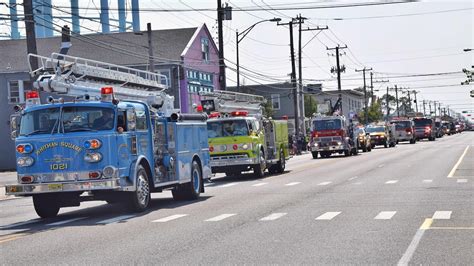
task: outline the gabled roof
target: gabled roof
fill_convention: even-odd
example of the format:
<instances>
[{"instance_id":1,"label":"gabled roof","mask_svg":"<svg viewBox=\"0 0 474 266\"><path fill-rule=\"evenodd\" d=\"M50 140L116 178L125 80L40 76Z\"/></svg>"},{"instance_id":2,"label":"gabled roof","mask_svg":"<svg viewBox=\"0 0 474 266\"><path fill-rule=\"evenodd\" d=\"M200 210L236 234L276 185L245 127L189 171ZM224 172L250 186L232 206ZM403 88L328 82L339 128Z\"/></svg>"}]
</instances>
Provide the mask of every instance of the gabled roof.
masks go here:
<instances>
[{"instance_id":1,"label":"gabled roof","mask_svg":"<svg viewBox=\"0 0 474 266\"><path fill-rule=\"evenodd\" d=\"M121 65L141 65L148 63L148 42L146 30L137 34L133 32L83 35L71 38L72 47L69 49L68 55L76 56ZM157 30L152 31L152 38L154 57L159 59L154 63L167 62L181 62L181 55L187 45L194 35L202 26L198 28L188 28ZM4 40L0 41L0 72L14 72L27 71L27 61L26 56L27 52L26 43L26 39L20 40ZM61 37L54 37L37 39L38 54L48 56L53 52L59 52L61 43Z\"/></svg>"}]
</instances>

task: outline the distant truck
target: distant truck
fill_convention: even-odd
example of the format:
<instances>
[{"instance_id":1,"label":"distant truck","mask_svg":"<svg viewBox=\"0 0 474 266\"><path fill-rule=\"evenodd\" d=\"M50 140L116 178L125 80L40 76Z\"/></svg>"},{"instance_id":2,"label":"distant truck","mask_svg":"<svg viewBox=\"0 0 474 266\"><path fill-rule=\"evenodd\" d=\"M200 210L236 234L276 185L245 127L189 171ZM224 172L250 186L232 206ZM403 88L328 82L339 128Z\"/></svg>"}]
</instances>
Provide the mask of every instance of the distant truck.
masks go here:
<instances>
[{"instance_id":1,"label":"distant truck","mask_svg":"<svg viewBox=\"0 0 474 266\"><path fill-rule=\"evenodd\" d=\"M370 135L372 149L373 148L377 146L384 146L384 148L393 147L395 147L397 143L397 138L395 134L395 125L387 124L377 124L373 125L368 125L365 129Z\"/></svg>"},{"instance_id":2,"label":"distant truck","mask_svg":"<svg viewBox=\"0 0 474 266\"><path fill-rule=\"evenodd\" d=\"M434 141L436 138L436 132L435 123L434 119L425 117L415 117L413 119L415 126L415 135L417 140L427 139L430 141Z\"/></svg>"},{"instance_id":3,"label":"distant truck","mask_svg":"<svg viewBox=\"0 0 474 266\"><path fill-rule=\"evenodd\" d=\"M397 118L390 121L390 125L391 124L395 125L395 130L394 134L396 137L398 142L403 141L409 141L410 144L415 144L416 142L415 127L413 120L412 120L408 118Z\"/></svg>"},{"instance_id":4,"label":"distant truck","mask_svg":"<svg viewBox=\"0 0 474 266\"><path fill-rule=\"evenodd\" d=\"M279 120L263 117L262 109L263 97L255 95L225 91L216 91L208 93L202 93L202 107L209 115L207 126L211 159L211 168L213 173L224 173L228 176L236 176L245 171L252 171L256 177L262 177L267 169L271 174L284 172L289 155L288 136L288 125L287 120Z\"/></svg>"},{"instance_id":5,"label":"distant truck","mask_svg":"<svg viewBox=\"0 0 474 266\"><path fill-rule=\"evenodd\" d=\"M6 195L32 196L35 210L40 217L44 218L56 216L62 207L79 206L81 201L100 200L123 204L133 211L143 211L149 206L151 192L160 192L165 189L170 189L175 200L190 200L198 198L204 190L203 180L210 178L211 174L205 114L180 114L173 106L173 97L162 92L165 86L161 84L162 75L86 59L56 54L47 57L33 55L40 63L40 69L31 69L31 74L41 74L35 84L36 89L26 93L26 106L16 106L18 113L11 118L12 135L15 139L17 163L18 183L6 186ZM39 90L53 94L44 105L40 102Z\"/></svg>"},{"instance_id":6,"label":"distant truck","mask_svg":"<svg viewBox=\"0 0 474 266\"><path fill-rule=\"evenodd\" d=\"M317 159L319 155L325 158L330 157L333 153L344 154L344 156L357 155L358 153L358 147L357 134L355 134L353 126L351 123L347 123L344 116L318 116L312 119L312 132L309 147L310 147L313 159Z\"/></svg>"}]
</instances>

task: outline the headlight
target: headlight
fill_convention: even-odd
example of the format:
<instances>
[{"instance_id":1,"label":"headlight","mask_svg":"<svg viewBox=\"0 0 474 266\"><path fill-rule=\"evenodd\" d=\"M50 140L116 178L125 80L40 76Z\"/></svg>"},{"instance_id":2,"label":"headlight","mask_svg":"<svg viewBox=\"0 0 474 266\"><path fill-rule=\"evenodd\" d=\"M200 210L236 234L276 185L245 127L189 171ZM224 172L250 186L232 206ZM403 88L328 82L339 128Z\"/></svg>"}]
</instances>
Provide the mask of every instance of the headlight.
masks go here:
<instances>
[{"instance_id":1,"label":"headlight","mask_svg":"<svg viewBox=\"0 0 474 266\"><path fill-rule=\"evenodd\" d=\"M98 162L102 159L102 155L99 153L87 153L84 158L85 161L88 162Z\"/></svg>"},{"instance_id":2,"label":"headlight","mask_svg":"<svg viewBox=\"0 0 474 266\"><path fill-rule=\"evenodd\" d=\"M84 147L87 149L96 149L100 148L102 143L101 142L100 140L96 139L90 139L92 140L88 140L84 142Z\"/></svg>"},{"instance_id":3,"label":"headlight","mask_svg":"<svg viewBox=\"0 0 474 266\"><path fill-rule=\"evenodd\" d=\"M320 145L316 142L315 141L313 145L315 146L313 147L318 147Z\"/></svg>"},{"instance_id":4,"label":"headlight","mask_svg":"<svg viewBox=\"0 0 474 266\"><path fill-rule=\"evenodd\" d=\"M249 145L248 144L245 144L241 145L241 147L243 150L247 150L249 147Z\"/></svg>"},{"instance_id":5,"label":"headlight","mask_svg":"<svg viewBox=\"0 0 474 266\"><path fill-rule=\"evenodd\" d=\"M18 153L24 154L28 154L32 152L33 151L33 147L32 145L27 143L28 144L20 144L16 146L16 149Z\"/></svg>"},{"instance_id":6,"label":"headlight","mask_svg":"<svg viewBox=\"0 0 474 266\"><path fill-rule=\"evenodd\" d=\"M115 176L116 170L117 169L112 166L106 166L103 170L103 176L107 178L111 178Z\"/></svg>"},{"instance_id":7,"label":"headlight","mask_svg":"<svg viewBox=\"0 0 474 266\"><path fill-rule=\"evenodd\" d=\"M21 167L27 167L33 165L34 161L35 160L31 157L19 157L17 160L17 165Z\"/></svg>"},{"instance_id":8,"label":"headlight","mask_svg":"<svg viewBox=\"0 0 474 266\"><path fill-rule=\"evenodd\" d=\"M223 152L227 151L227 145L220 145L220 150Z\"/></svg>"},{"instance_id":9,"label":"headlight","mask_svg":"<svg viewBox=\"0 0 474 266\"><path fill-rule=\"evenodd\" d=\"M339 141L338 140L337 145L342 145L342 143L343 142Z\"/></svg>"}]
</instances>

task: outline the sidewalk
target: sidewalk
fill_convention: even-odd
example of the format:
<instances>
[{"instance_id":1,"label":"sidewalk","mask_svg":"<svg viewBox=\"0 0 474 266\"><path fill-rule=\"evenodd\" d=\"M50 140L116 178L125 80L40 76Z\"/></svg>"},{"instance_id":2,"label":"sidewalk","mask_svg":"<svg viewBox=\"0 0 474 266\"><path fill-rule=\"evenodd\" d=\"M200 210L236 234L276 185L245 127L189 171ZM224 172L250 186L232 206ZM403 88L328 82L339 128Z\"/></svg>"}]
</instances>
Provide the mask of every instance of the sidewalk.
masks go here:
<instances>
[{"instance_id":1,"label":"sidewalk","mask_svg":"<svg viewBox=\"0 0 474 266\"><path fill-rule=\"evenodd\" d=\"M6 196L5 193L5 185L10 184L15 184L17 179L16 172L0 172L0 200L11 199L16 198L13 196Z\"/></svg>"}]
</instances>

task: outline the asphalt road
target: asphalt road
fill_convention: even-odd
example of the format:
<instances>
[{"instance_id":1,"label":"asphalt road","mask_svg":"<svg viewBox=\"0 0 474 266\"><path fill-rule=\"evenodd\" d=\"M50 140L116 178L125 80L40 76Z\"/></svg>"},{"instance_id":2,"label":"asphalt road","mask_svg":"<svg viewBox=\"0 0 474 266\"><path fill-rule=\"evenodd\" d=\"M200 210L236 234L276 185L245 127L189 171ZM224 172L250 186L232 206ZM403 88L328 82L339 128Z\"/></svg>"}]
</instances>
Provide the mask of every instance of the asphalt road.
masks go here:
<instances>
[{"instance_id":1,"label":"asphalt road","mask_svg":"<svg viewBox=\"0 0 474 266\"><path fill-rule=\"evenodd\" d=\"M64 208L56 219L38 220L29 198L14 199L0 201L0 262L7 265L81 264L280 264L384 264L473 265L474 219L473 185L474 181L474 131L438 139L434 142L423 141L414 145L400 144L393 148L378 148L370 152L347 158L341 157L312 160L308 154L289 160L286 174L254 179L247 175L233 178L215 178L213 183L206 184L206 192L198 202L174 202L169 192L154 195L149 212L138 214L125 213L119 206L95 202L84 203L81 207Z\"/></svg>"}]
</instances>

